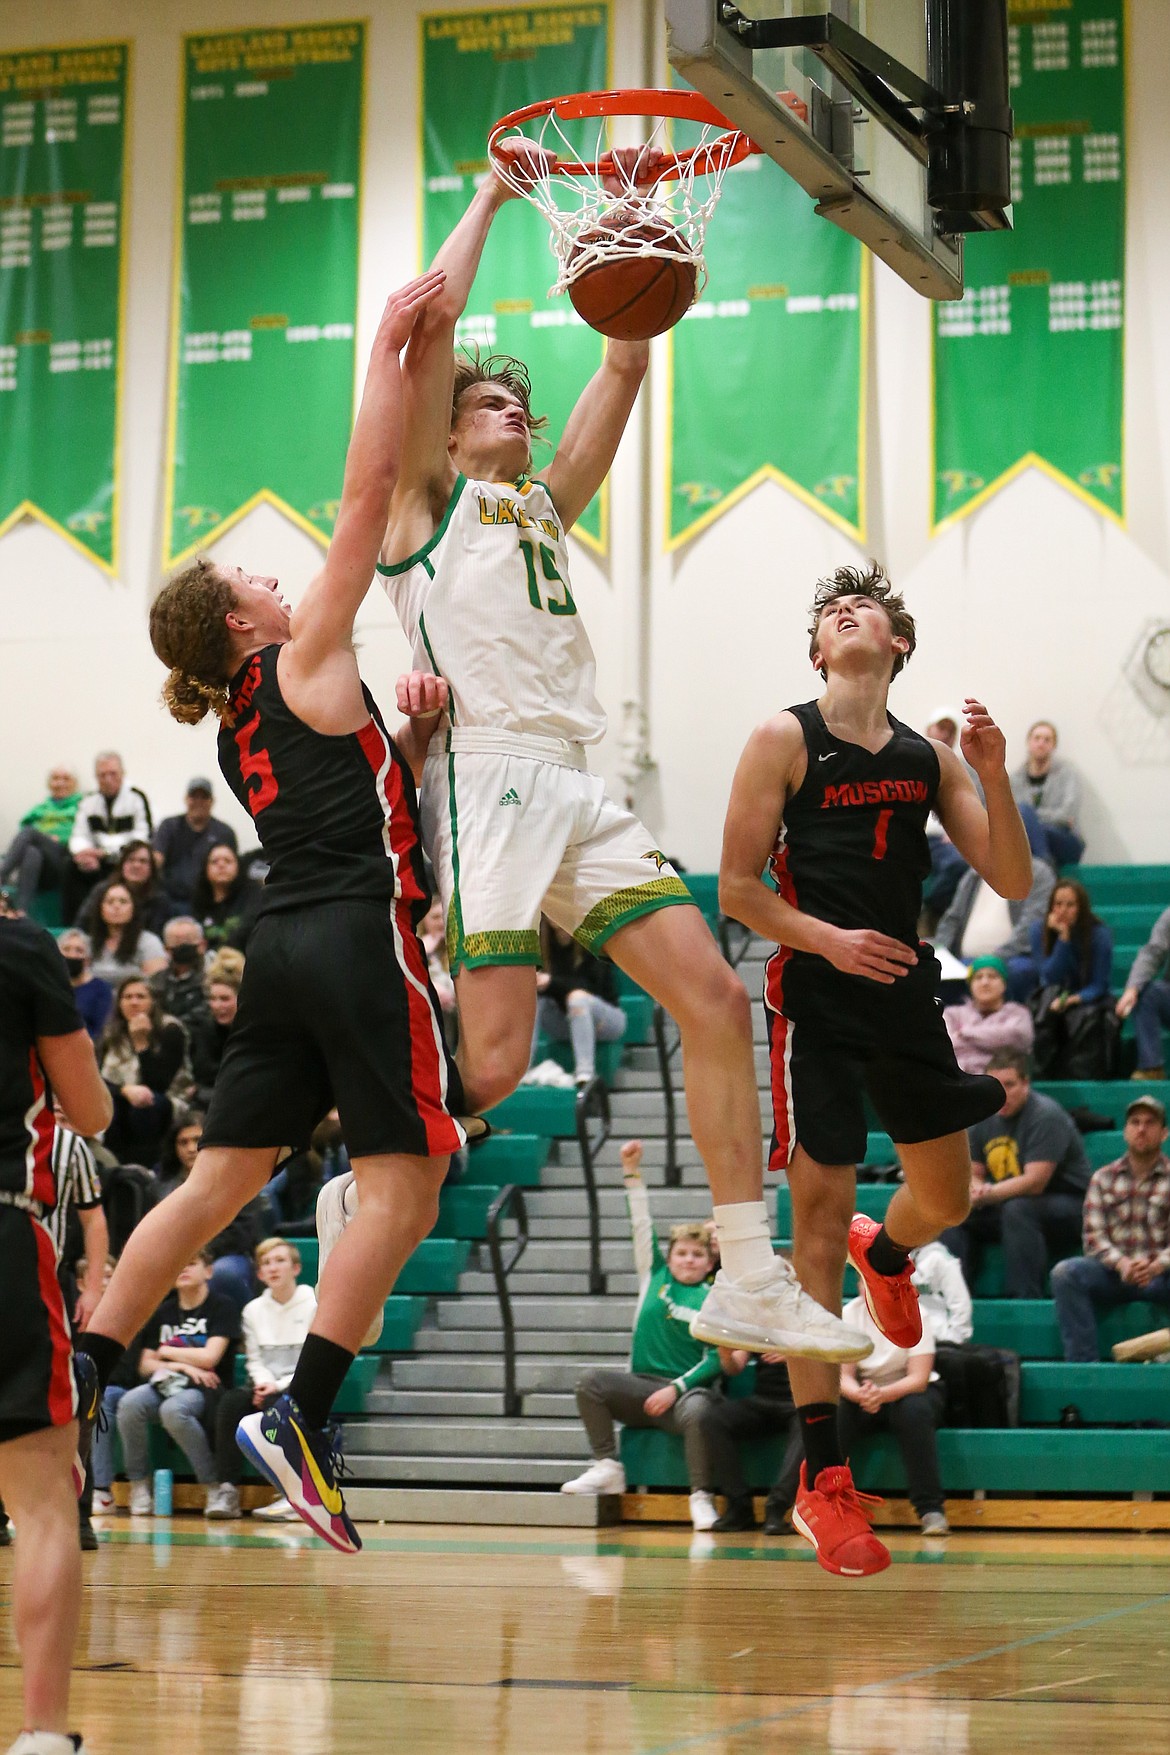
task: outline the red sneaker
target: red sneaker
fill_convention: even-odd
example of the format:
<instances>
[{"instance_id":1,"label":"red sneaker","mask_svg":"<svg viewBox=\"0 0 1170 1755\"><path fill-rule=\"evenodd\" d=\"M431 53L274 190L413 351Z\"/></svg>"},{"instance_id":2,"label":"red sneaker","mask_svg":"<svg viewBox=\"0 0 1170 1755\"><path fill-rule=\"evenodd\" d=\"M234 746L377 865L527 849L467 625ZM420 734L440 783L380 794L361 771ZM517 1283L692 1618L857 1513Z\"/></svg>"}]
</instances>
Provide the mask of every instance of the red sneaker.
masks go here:
<instances>
[{"instance_id":1,"label":"red sneaker","mask_svg":"<svg viewBox=\"0 0 1170 1755\"><path fill-rule=\"evenodd\" d=\"M865 1577L881 1572L890 1565L891 1555L871 1529L872 1509L883 1503L879 1497L858 1493L848 1464L821 1470L810 1490L806 1480L806 1464L802 1462L798 1492L792 1514L793 1526L812 1543L819 1564L827 1571L841 1577Z\"/></svg>"},{"instance_id":2,"label":"red sneaker","mask_svg":"<svg viewBox=\"0 0 1170 1755\"><path fill-rule=\"evenodd\" d=\"M918 1295L912 1283L913 1268L911 1263L897 1275L880 1274L870 1263L868 1257L869 1246L881 1228L877 1222L862 1214L854 1214L848 1236L848 1255L859 1276L862 1292L871 1317L883 1334L897 1346L910 1349L921 1340L923 1331Z\"/></svg>"}]
</instances>

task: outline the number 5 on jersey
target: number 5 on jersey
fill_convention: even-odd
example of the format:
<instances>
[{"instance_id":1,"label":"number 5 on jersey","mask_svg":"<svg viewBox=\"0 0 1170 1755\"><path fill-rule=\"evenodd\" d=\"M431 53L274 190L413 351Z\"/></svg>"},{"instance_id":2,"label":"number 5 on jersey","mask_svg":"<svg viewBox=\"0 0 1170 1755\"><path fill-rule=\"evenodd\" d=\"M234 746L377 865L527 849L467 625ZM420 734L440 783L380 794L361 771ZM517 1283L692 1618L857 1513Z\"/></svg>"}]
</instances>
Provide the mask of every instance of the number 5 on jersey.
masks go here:
<instances>
[{"instance_id":1,"label":"number 5 on jersey","mask_svg":"<svg viewBox=\"0 0 1170 1755\"><path fill-rule=\"evenodd\" d=\"M568 583L557 570L555 552L545 543L536 544L532 540L521 538L519 544L526 570L529 600L534 608L540 610L546 608L552 615L565 616L577 615L577 610ZM544 579L549 585L559 586L563 596L558 597L551 595L543 602L537 574L536 555L538 551Z\"/></svg>"}]
</instances>

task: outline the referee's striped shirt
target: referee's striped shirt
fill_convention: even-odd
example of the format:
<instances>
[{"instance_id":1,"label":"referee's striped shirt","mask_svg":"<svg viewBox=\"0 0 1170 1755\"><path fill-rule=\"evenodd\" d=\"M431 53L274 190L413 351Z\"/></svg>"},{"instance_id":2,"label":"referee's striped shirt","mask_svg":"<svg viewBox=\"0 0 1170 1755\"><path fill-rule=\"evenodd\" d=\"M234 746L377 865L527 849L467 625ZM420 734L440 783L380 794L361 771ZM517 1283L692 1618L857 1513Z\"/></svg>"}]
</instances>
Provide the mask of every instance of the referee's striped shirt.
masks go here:
<instances>
[{"instance_id":1,"label":"referee's striped shirt","mask_svg":"<svg viewBox=\"0 0 1170 1755\"><path fill-rule=\"evenodd\" d=\"M93 1153L84 1138L68 1128L57 1125L51 1160L56 1189L56 1206L45 1216L44 1223L53 1240L58 1260L62 1258L70 1208L75 1207L78 1211L90 1209L101 1204L102 1188Z\"/></svg>"}]
</instances>

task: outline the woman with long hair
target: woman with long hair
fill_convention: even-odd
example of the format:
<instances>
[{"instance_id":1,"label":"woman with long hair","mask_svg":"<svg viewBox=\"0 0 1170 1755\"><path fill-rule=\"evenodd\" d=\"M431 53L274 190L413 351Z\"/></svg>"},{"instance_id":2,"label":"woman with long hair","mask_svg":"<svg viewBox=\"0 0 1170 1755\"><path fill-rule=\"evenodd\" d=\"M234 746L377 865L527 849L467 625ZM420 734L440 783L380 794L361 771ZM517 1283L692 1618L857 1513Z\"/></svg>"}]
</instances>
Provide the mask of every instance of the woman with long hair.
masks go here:
<instances>
[{"instance_id":1,"label":"woman with long hair","mask_svg":"<svg viewBox=\"0 0 1170 1755\"><path fill-rule=\"evenodd\" d=\"M1116 1039L1109 989L1113 948L1113 933L1095 914L1086 888L1076 880L1060 879L1053 891L1044 923L1032 924L1029 956L1013 958L1010 967L1012 993L1028 1002L1036 1025L1034 1071L1039 1078L1096 1078L1109 1076Z\"/></svg>"},{"instance_id":2,"label":"woman with long hair","mask_svg":"<svg viewBox=\"0 0 1170 1755\"><path fill-rule=\"evenodd\" d=\"M119 854L113 871L108 879L90 893L78 914L77 923L84 930L93 932L102 897L111 883L121 883L129 890L135 901L142 926L156 935L161 935L166 922L178 913L178 908L164 892L159 881L155 860L148 841L135 839L126 843Z\"/></svg>"},{"instance_id":3,"label":"woman with long hair","mask_svg":"<svg viewBox=\"0 0 1170 1755\"><path fill-rule=\"evenodd\" d=\"M214 951L227 946L244 952L262 897L262 887L243 874L236 852L225 844L216 844L208 850L192 891L192 914L201 923L209 947Z\"/></svg>"},{"instance_id":4,"label":"woman with long hair","mask_svg":"<svg viewBox=\"0 0 1170 1755\"><path fill-rule=\"evenodd\" d=\"M94 956L91 972L115 988L130 975L150 976L167 967L165 947L159 937L146 927L132 890L122 881L110 880L98 901L93 929Z\"/></svg>"},{"instance_id":5,"label":"woman with long hair","mask_svg":"<svg viewBox=\"0 0 1170 1755\"><path fill-rule=\"evenodd\" d=\"M129 975L121 981L116 994L114 1010L98 1044L99 1068L114 1097L115 1116L105 1136L105 1145L120 1162L154 1164L162 1138L178 1114L182 1114L192 1088L185 1029L177 1020L161 1013L149 983L139 975Z\"/></svg>"}]
</instances>

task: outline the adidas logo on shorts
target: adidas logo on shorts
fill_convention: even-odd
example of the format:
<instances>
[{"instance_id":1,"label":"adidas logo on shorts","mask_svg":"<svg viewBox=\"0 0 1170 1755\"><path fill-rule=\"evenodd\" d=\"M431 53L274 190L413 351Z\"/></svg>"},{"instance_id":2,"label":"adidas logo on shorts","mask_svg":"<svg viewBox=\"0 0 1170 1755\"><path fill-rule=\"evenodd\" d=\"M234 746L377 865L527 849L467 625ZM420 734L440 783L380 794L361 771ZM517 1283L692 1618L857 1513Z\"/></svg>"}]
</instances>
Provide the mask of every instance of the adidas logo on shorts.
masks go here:
<instances>
[{"instance_id":1,"label":"adidas logo on shorts","mask_svg":"<svg viewBox=\"0 0 1170 1755\"><path fill-rule=\"evenodd\" d=\"M522 802L514 788L510 788L500 799L499 802L500 806L518 805Z\"/></svg>"}]
</instances>

